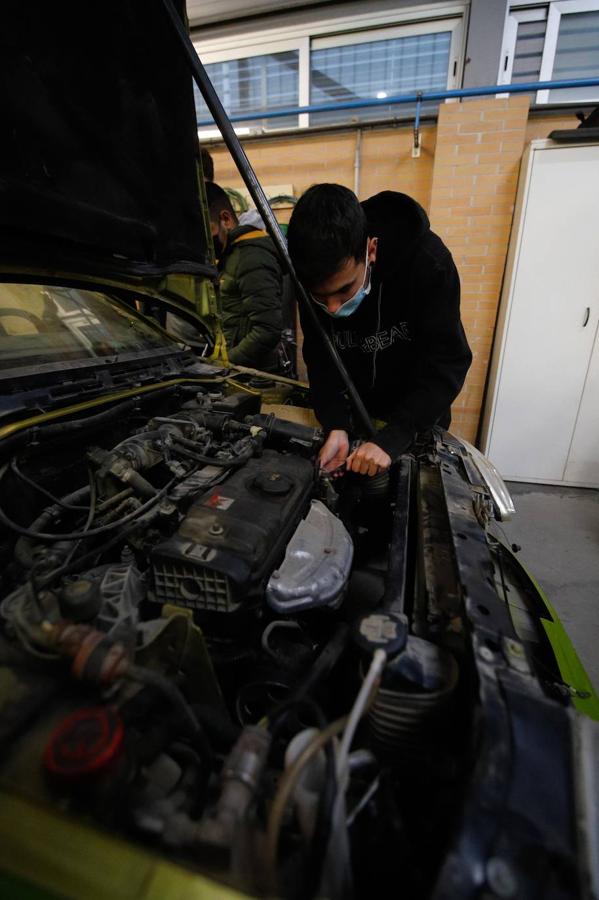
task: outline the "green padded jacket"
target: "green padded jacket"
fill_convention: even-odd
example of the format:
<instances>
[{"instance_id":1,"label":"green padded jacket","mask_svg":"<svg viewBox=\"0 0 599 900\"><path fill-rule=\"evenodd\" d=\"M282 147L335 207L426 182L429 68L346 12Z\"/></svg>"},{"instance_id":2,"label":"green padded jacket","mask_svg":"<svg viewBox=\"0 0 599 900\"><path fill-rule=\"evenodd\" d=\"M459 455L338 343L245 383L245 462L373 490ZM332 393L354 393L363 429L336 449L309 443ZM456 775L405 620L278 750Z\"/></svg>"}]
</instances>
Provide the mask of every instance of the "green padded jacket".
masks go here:
<instances>
[{"instance_id":1,"label":"green padded jacket","mask_svg":"<svg viewBox=\"0 0 599 900\"><path fill-rule=\"evenodd\" d=\"M219 261L222 322L230 361L235 364L271 371L276 370L278 361L276 352L280 341L282 328L282 271L273 242L265 232L248 225L242 225L230 230L223 255Z\"/></svg>"}]
</instances>

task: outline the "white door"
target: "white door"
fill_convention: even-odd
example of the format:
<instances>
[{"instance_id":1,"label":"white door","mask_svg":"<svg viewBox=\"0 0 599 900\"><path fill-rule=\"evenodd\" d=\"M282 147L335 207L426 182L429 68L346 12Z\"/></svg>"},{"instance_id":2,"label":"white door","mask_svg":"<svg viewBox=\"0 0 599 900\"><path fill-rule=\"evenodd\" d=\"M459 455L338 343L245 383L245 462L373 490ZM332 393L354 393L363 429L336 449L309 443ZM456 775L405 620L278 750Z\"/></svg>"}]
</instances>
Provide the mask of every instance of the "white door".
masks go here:
<instances>
[{"instance_id":1,"label":"white door","mask_svg":"<svg viewBox=\"0 0 599 900\"><path fill-rule=\"evenodd\" d=\"M538 149L533 145L527 188L524 193L520 225L513 229L519 243L514 259L511 284L503 292L509 303L493 391L494 407L489 418L486 451L506 479L557 482L565 480L567 463L589 367L599 313L599 145L567 146L543 143ZM599 406L599 394L590 395L584 406ZM599 445L592 449L595 459L599 454ZM581 437L579 447L583 451L585 438Z\"/></svg>"},{"instance_id":2,"label":"white door","mask_svg":"<svg viewBox=\"0 0 599 900\"><path fill-rule=\"evenodd\" d=\"M566 467L564 480L568 482L599 486L599 325L595 326L596 333L594 349L592 354ZM599 285L596 286L599 293Z\"/></svg>"}]
</instances>

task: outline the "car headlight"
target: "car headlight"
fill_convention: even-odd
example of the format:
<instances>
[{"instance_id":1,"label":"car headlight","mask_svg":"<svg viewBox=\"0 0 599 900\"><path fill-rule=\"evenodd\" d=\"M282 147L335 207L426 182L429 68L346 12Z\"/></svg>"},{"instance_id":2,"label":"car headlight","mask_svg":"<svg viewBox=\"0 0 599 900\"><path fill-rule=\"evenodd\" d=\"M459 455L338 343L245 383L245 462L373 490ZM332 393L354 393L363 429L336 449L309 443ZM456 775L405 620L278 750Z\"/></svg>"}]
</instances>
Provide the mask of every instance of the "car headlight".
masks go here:
<instances>
[{"instance_id":1,"label":"car headlight","mask_svg":"<svg viewBox=\"0 0 599 900\"><path fill-rule=\"evenodd\" d=\"M502 477L492 462L475 447L467 441L460 437L460 442L467 451L489 490L492 498L496 518L500 521L509 521L515 513L514 502Z\"/></svg>"}]
</instances>

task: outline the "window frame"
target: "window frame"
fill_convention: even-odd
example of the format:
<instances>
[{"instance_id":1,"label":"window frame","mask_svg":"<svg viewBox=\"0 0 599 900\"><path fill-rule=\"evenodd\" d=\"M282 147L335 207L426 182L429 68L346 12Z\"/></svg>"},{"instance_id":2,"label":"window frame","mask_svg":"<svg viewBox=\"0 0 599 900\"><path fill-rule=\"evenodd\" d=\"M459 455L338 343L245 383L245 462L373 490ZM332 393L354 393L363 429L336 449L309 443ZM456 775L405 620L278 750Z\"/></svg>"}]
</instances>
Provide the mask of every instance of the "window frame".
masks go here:
<instances>
[{"instance_id":1,"label":"window frame","mask_svg":"<svg viewBox=\"0 0 599 900\"><path fill-rule=\"evenodd\" d=\"M278 25L254 31L243 31L235 35L211 37L192 36L194 47L204 65L292 50L299 50L299 77L298 106L310 106L311 49L325 49L330 46L341 46L414 35L451 31L450 55L448 69L447 90L460 86L463 73L470 0L460 0L460 2L434 3L392 11L385 4L369 3L369 13L341 15L309 20L298 24ZM297 130L310 127L310 113L300 113L298 118ZM199 139L213 137L214 127L204 126L198 130ZM249 127L252 134L276 133L276 127L265 129Z\"/></svg>"},{"instance_id":2,"label":"window frame","mask_svg":"<svg viewBox=\"0 0 599 900\"><path fill-rule=\"evenodd\" d=\"M309 67L309 39L304 38L297 40L282 40L275 43L269 42L259 42L251 46L246 46L241 50L230 48L219 50L208 51L200 55L203 65L226 62L283 52L298 50L298 106L309 105L309 95L305 96L302 90L302 81L306 81L304 71L307 57ZM198 129L199 138L209 139L214 133L214 126L204 126ZM298 127L306 127L308 115L301 113L298 117ZM257 129L241 123L244 130L249 127L250 132L258 131L262 134L263 128ZM197 43L193 43L197 52Z\"/></svg>"},{"instance_id":3,"label":"window frame","mask_svg":"<svg viewBox=\"0 0 599 900\"><path fill-rule=\"evenodd\" d=\"M551 80L559 34L559 29L562 16L583 12L599 12L599 0L558 0L558 2L552 2L548 10L547 27L540 76L540 80ZM550 90L537 92L537 103L548 103ZM597 92L596 96L584 101L591 103L599 101L599 87L596 87ZM580 105L581 100L572 101Z\"/></svg>"},{"instance_id":4,"label":"window frame","mask_svg":"<svg viewBox=\"0 0 599 900\"><path fill-rule=\"evenodd\" d=\"M599 12L599 0L547 0L543 3L534 5L530 0L512 0L508 7L497 84L511 84L517 39L518 25L525 22L547 21L539 79L539 81L551 81L559 33L559 29L562 16L579 12ZM540 90L536 92L535 105L545 105L550 103L550 90ZM599 85L595 98L571 101L572 105L591 104L599 102ZM569 104L570 100L562 103Z\"/></svg>"}]
</instances>

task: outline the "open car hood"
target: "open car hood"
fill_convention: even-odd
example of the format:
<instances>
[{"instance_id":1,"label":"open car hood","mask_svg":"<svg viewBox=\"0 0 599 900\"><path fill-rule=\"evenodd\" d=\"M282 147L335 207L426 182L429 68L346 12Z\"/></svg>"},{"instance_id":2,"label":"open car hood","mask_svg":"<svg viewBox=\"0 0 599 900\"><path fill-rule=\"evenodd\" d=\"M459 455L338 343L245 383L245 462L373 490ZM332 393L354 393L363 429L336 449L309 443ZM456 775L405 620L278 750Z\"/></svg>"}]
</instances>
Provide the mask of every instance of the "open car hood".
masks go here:
<instances>
[{"instance_id":1,"label":"open car hood","mask_svg":"<svg viewBox=\"0 0 599 900\"><path fill-rule=\"evenodd\" d=\"M192 81L161 4L128 0L95 5L92 25L86 24L78 3L10 2L3 9L3 28L0 37L1 107L5 133L0 148L0 271L44 271L77 273L90 277L130 280L162 278L172 273L203 276L212 274L201 200L198 170L198 147ZM184 2L175 3L184 16Z\"/></svg>"}]
</instances>

